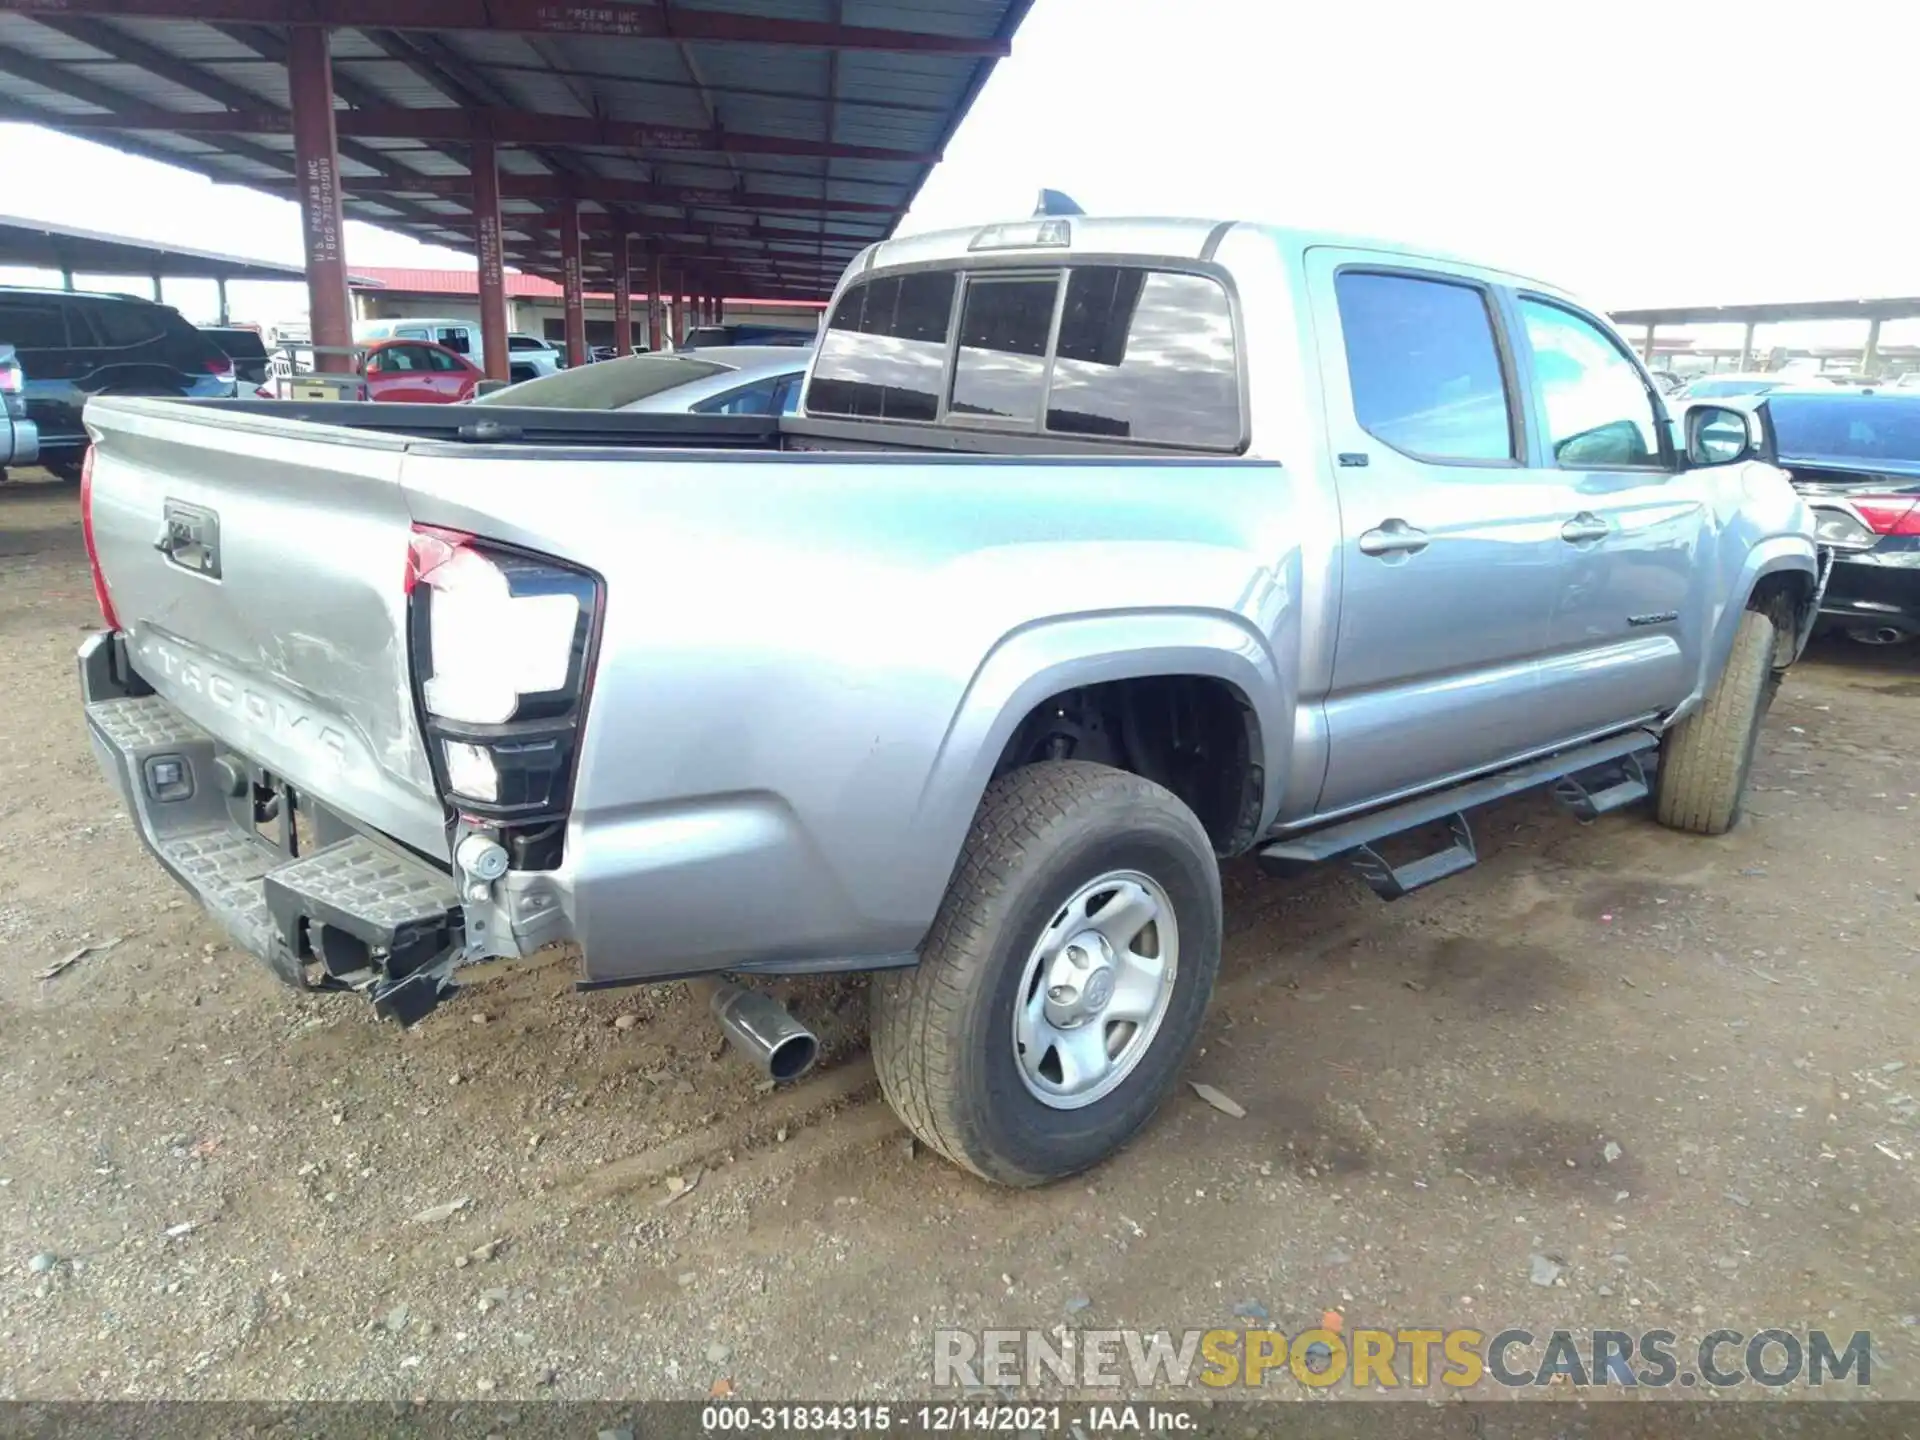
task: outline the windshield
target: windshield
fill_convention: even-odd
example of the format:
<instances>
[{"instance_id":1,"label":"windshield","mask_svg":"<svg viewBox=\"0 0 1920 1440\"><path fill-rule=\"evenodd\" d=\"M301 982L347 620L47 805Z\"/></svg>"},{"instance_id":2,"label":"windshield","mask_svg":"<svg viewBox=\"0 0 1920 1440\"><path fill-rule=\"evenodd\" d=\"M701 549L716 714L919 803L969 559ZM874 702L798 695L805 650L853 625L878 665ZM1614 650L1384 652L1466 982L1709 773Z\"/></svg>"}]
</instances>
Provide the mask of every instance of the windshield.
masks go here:
<instances>
[{"instance_id":1,"label":"windshield","mask_svg":"<svg viewBox=\"0 0 1920 1440\"><path fill-rule=\"evenodd\" d=\"M477 399L474 404L607 411L616 410L670 388L732 369L726 365L684 355L658 355L645 354L598 362L500 389Z\"/></svg>"},{"instance_id":2,"label":"windshield","mask_svg":"<svg viewBox=\"0 0 1920 1440\"><path fill-rule=\"evenodd\" d=\"M1750 379L1696 380L1686 387L1687 398L1711 398L1766 393L1788 383L1784 377L1776 380Z\"/></svg>"},{"instance_id":3,"label":"windshield","mask_svg":"<svg viewBox=\"0 0 1920 1440\"><path fill-rule=\"evenodd\" d=\"M1920 463L1920 396L1862 395L1776 395L1768 401L1779 453L1783 457L1852 459Z\"/></svg>"}]
</instances>

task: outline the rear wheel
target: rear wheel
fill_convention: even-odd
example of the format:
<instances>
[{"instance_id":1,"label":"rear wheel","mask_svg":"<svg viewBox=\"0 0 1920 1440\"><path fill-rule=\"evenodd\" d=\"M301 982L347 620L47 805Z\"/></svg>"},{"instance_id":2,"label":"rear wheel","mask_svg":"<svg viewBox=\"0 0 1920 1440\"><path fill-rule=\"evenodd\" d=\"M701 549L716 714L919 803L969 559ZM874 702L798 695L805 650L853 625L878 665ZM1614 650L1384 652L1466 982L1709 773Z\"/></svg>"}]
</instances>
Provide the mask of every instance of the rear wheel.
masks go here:
<instances>
[{"instance_id":1,"label":"rear wheel","mask_svg":"<svg viewBox=\"0 0 1920 1440\"><path fill-rule=\"evenodd\" d=\"M1729 660L1703 705L1663 737L1657 784L1656 818L1671 828L1704 835L1721 835L1738 822L1760 727L1780 678L1773 665L1776 642L1775 622L1757 610L1743 613Z\"/></svg>"},{"instance_id":2,"label":"rear wheel","mask_svg":"<svg viewBox=\"0 0 1920 1440\"><path fill-rule=\"evenodd\" d=\"M1170 1091L1198 1035L1218 966L1222 923L1218 869L1207 833L1189 809L1164 788L1124 771L1068 760L1027 766L996 780L983 801L917 968L877 977L872 998L873 1049L882 1089L901 1118L927 1145L990 1180L1026 1187L1074 1173L1100 1161L1137 1133Z\"/></svg>"},{"instance_id":3,"label":"rear wheel","mask_svg":"<svg viewBox=\"0 0 1920 1440\"><path fill-rule=\"evenodd\" d=\"M62 483L77 484L81 478L84 461L84 451L81 455L71 458L61 458L42 461L43 467Z\"/></svg>"}]
</instances>

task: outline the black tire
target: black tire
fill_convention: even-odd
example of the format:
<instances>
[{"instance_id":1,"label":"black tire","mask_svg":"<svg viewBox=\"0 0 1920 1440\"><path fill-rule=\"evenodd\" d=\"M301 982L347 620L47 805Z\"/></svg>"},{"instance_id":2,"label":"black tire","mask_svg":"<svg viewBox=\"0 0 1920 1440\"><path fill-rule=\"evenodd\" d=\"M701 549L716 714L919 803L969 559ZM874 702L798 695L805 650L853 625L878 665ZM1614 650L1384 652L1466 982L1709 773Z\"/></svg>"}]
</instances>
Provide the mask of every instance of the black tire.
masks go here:
<instances>
[{"instance_id":1,"label":"black tire","mask_svg":"<svg viewBox=\"0 0 1920 1440\"><path fill-rule=\"evenodd\" d=\"M1655 810L1660 823L1674 829L1709 836L1724 834L1739 820L1761 723L1780 680L1773 666L1777 630L1771 618L1757 611L1743 613L1727 665L1701 707L1662 738Z\"/></svg>"},{"instance_id":2,"label":"black tire","mask_svg":"<svg viewBox=\"0 0 1920 1440\"><path fill-rule=\"evenodd\" d=\"M1138 776L1085 761L1033 764L1005 775L988 788L916 968L876 976L871 997L872 1047L882 1089L900 1118L929 1147L991 1181L1016 1186L1035 1186L1088 1168L1139 1132L1169 1093L1195 1044L1219 968L1222 907L1218 867L1209 838L1194 814L1171 792ZM1012 1022L1027 964L1041 936L1077 891L1111 871L1148 875L1166 893L1178 929L1178 954L1166 1010L1134 1067L1113 1091L1079 1109L1056 1109L1035 1097L1018 1071Z\"/></svg>"},{"instance_id":3,"label":"black tire","mask_svg":"<svg viewBox=\"0 0 1920 1440\"><path fill-rule=\"evenodd\" d=\"M58 481L65 484L77 484L81 479L84 460L84 453L81 458L43 461L43 467Z\"/></svg>"}]
</instances>

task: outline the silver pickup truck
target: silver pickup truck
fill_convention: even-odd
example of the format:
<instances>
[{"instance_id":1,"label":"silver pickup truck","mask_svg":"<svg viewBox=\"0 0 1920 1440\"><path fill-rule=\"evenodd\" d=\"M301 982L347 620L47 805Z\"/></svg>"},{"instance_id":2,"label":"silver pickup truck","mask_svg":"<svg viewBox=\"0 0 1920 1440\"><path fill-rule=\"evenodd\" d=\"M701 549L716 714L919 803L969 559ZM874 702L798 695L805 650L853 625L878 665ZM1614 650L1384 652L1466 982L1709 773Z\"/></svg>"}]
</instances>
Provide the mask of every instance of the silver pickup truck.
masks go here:
<instances>
[{"instance_id":1,"label":"silver pickup truck","mask_svg":"<svg viewBox=\"0 0 1920 1440\"><path fill-rule=\"evenodd\" d=\"M1199 1032L1221 952L1219 858L1251 851L1276 868L1343 859L1389 900L1473 864L1472 808L1538 786L1583 820L1646 798L1663 824L1710 836L1734 824L1765 703L1810 630L1823 574L1808 513L1739 413L1697 406L1678 435L1645 371L1602 319L1550 285L1424 253L1242 223L1054 217L877 243L842 278L795 417L660 416L621 409L618 362L595 367L600 407L96 400L82 514L106 631L85 642L79 666L91 738L150 850L243 944L295 984L359 991L404 1023L428 1013L466 962L575 943L586 987L698 978L735 1040L782 1079L808 1064L812 1039L751 977L872 969L872 1047L885 1094L926 1143L991 1180L1028 1185L1088 1167L1136 1133L1170 1089Z\"/></svg>"}]
</instances>

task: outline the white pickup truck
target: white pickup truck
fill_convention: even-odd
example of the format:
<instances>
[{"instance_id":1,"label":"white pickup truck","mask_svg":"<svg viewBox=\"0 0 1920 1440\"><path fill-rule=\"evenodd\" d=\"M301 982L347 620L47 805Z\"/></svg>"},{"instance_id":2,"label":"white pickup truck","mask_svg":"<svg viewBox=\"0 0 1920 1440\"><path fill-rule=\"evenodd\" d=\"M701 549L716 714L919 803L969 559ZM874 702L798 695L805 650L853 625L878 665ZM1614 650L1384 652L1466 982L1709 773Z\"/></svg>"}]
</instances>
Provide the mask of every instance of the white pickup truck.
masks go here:
<instances>
[{"instance_id":1,"label":"white pickup truck","mask_svg":"<svg viewBox=\"0 0 1920 1440\"><path fill-rule=\"evenodd\" d=\"M652 415L622 409L619 361L594 367L601 409L95 400L82 513L106 627L80 653L86 715L100 758L153 852L238 938L292 983L358 991L404 1022L429 1012L467 961L575 943L584 985L873 969L873 1046L885 1093L925 1142L993 1180L1028 1185L1089 1166L1137 1131L1170 1089L1199 1032L1220 956L1219 858L1251 851L1279 866L1345 858L1389 899L1473 864L1472 808L1541 785L1583 819L1648 798L1663 823L1709 835L1734 823L1766 697L1809 633L1824 572L1806 509L1737 413L1696 406L1682 436L1633 353L1598 315L1550 285L1418 251L1234 222L1050 217L876 244L839 284L796 418ZM781 1079L805 1068L812 1038L761 990L716 991L729 1034Z\"/></svg>"}]
</instances>

